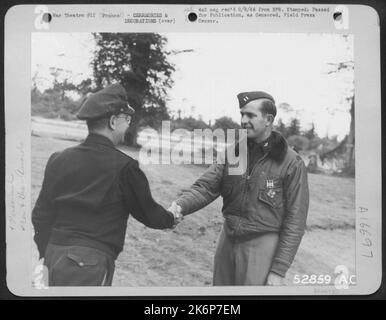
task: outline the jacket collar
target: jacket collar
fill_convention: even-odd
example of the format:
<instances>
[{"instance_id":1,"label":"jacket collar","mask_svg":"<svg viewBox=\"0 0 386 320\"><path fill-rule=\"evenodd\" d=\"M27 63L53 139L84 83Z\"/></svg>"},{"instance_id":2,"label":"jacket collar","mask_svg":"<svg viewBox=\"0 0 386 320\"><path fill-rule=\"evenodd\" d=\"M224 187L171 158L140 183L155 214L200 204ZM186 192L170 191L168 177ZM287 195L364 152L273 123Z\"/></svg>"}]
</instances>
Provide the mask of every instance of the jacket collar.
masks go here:
<instances>
[{"instance_id":1,"label":"jacket collar","mask_svg":"<svg viewBox=\"0 0 386 320\"><path fill-rule=\"evenodd\" d=\"M251 152L258 152L262 154L264 154L268 153L271 148L271 136L268 137L268 138L263 141L258 143L252 140L248 139L247 140L248 151Z\"/></svg>"},{"instance_id":2,"label":"jacket collar","mask_svg":"<svg viewBox=\"0 0 386 320\"><path fill-rule=\"evenodd\" d=\"M266 140L270 143L270 147L268 148L267 157L268 157L278 162L281 162L284 158L287 152L288 148L288 144L286 140L280 133L276 131L272 131L270 137ZM236 149L236 156L240 155L239 154L239 145L237 142Z\"/></svg>"},{"instance_id":3,"label":"jacket collar","mask_svg":"<svg viewBox=\"0 0 386 320\"><path fill-rule=\"evenodd\" d=\"M269 139L271 144L271 148L269 149L268 154L267 156L271 158L276 161L281 162L284 158L287 152L288 148L288 144L286 140L280 133L276 131L272 131L271 135Z\"/></svg>"},{"instance_id":4,"label":"jacket collar","mask_svg":"<svg viewBox=\"0 0 386 320\"><path fill-rule=\"evenodd\" d=\"M86 144L99 144L114 148L114 146L111 140L104 136L99 134L93 133L89 133L87 137L84 142Z\"/></svg>"}]
</instances>

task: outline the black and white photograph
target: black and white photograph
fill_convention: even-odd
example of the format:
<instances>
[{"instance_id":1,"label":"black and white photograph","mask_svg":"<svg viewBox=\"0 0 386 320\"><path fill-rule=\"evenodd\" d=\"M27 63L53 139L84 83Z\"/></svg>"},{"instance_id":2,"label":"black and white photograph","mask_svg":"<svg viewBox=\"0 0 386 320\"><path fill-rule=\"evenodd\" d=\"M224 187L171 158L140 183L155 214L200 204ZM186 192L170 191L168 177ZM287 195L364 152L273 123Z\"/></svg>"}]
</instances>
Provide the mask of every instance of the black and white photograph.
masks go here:
<instances>
[{"instance_id":1,"label":"black and white photograph","mask_svg":"<svg viewBox=\"0 0 386 320\"><path fill-rule=\"evenodd\" d=\"M378 60L364 67L371 48L362 33L348 26L356 25L351 18L370 12L343 6L297 6L289 7L240 7L210 6L155 10L136 7L128 14L103 9L102 14L73 16L75 11L37 6L34 14L42 14L42 20L22 36L29 41L26 55L29 69L20 85L20 98L16 93L16 72L6 88L6 122L8 148L6 185L7 201L8 270L16 264L7 281L18 284L18 272L23 273L23 284L17 290L40 295L107 294L129 295L244 294L355 294L373 292L380 275L380 191L377 187L380 161L377 153L369 153L377 148L380 133L378 120L380 112L376 80L368 82ZM252 18L283 20L283 26L254 28L252 23L237 30L209 24L208 17ZM124 18L126 28L98 26L97 20ZM170 23L169 27L126 27L136 23ZM77 18L95 22L85 26L66 25ZM21 49L10 45L7 56L13 67L17 62L11 55ZM284 22L289 16L299 18L300 29ZM174 13L180 10L185 17L172 28ZM14 122L18 113L26 120L15 126ZM21 97L25 103L19 109L15 106ZM319 27L328 15L328 27ZM306 25L313 14L317 23ZM10 39L17 39L17 33L8 32Z\"/></svg>"},{"instance_id":2,"label":"black and white photograph","mask_svg":"<svg viewBox=\"0 0 386 320\"><path fill-rule=\"evenodd\" d=\"M336 268L343 268L347 274L355 275L355 117L353 38L346 35L322 34L239 34L63 33L33 33L32 38L31 118L32 122L32 218L36 245L32 259L44 258L53 285L173 286L334 284ZM220 128L227 139L227 129L246 129L248 170L240 175L228 175L224 164L205 161L205 155L221 144L204 136L204 131L212 133ZM144 151L144 161L152 151L151 159L142 166L140 153ZM171 213L180 211L183 217L168 218ZM197 164L197 149L202 153L201 164ZM203 138L193 133L203 131ZM201 142L201 149L192 148Z\"/></svg>"}]
</instances>

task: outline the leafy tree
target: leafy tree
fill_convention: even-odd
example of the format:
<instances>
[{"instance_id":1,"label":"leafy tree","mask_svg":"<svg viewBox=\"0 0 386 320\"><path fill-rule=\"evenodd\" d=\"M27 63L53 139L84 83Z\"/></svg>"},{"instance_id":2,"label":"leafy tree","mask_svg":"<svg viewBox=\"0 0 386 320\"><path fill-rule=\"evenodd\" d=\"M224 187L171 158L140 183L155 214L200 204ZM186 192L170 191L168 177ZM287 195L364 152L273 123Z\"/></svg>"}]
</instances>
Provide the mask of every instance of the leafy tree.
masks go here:
<instances>
[{"instance_id":1,"label":"leafy tree","mask_svg":"<svg viewBox=\"0 0 386 320\"><path fill-rule=\"evenodd\" d=\"M285 116L291 119L290 124L286 125L280 117L277 124L275 127L276 130L280 132L283 136L287 138L293 135L299 135L300 133L300 126L299 115L299 111L295 110L291 105L285 102L283 102L278 105L278 114L281 115L287 115Z\"/></svg>"},{"instance_id":2,"label":"leafy tree","mask_svg":"<svg viewBox=\"0 0 386 320\"><path fill-rule=\"evenodd\" d=\"M95 90L95 85L94 87L92 79L88 78L81 81L81 83L76 86L76 90L80 95L84 97L89 93Z\"/></svg>"},{"instance_id":3,"label":"leafy tree","mask_svg":"<svg viewBox=\"0 0 386 320\"><path fill-rule=\"evenodd\" d=\"M32 114L49 118L60 118L66 120L72 120L76 119L76 114L80 107L82 100L76 101L70 96L67 94L73 92L85 97L87 93L91 92L93 89L92 84L92 80L90 79L83 80L80 84L76 85L71 82L72 72L60 68L50 67L50 73L53 78L53 81L50 87L41 92L38 88L39 73L37 72L33 75L32 80L31 100L32 110Z\"/></svg>"},{"instance_id":4,"label":"leafy tree","mask_svg":"<svg viewBox=\"0 0 386 320\"><path fill-rule=\"evenodd\" d=\"M56 87L55 89L51 88L47 89L42 93L38 90L31 89L31 114L34 116L41 116L47 118L60 118L64 120L75 120L76 118L75 114L78 108L78 103L74 102L71 98L62 96L62 90Z\"/></svg>"},{"instance_id":5,"label":"leafy tree","mask_svg":"<svg viewBox=\"0 0 386 320\"><path fill-rule=\"evenodd\" d=\"M308 149L309 147L310 142L309 139L303 136L297 135L293 135L289 137L288 140L289 145L295 149L295 151L299 152L300 151L304 151Z\"/></svg>"},{"instance_id":6,"label":"leafy tree","mask_svg":"<svg viewBox=\"0 0 386 320\"><path fill-rule=\"evenodd\" d=\"M287 133L288 137L295 135L300 135L300 123L298 119L296 118L292 118L290 123L287 129Z\"/></svg>"},{"instance_id":7,"label":"leafy tree","mask_svg":"<svg viewBox=\"0 0 386 320\"><path fill-rule=\"evenodd\" d=\"M345 165L344 172L351 175L355 175L355 162L354 158L355 142L355 97L354 92L353 77L350 78L352 79L347 85L346 92L344 93L346 96L345 100L348 106L351 120L350 121L350 128L347 137L341 141L342 147L337 149L344 153ZM348 53L346 58L344 61L340 61L336 63L329 63L330 69L326 74L339 74L341 75L349 73L352 74L354 70L354 64L352 54L352 50L350 50L349 37L348 35L341 36L345 39ZM335 112L336 110L331 111Z\"/></svg>"},{"instance_id":8,"label":"leafy tree","mask_svg":"<svg viewBox=\"0 0 386 320\"><path fill-rule=\"evenodd\" d=\"M137 131L140 125L154 124L159 125L161 121L169 118L166 106L167 90L173 85L172 74L175 69L173 64L167 59L173 52L166 51L165 46L167 42L166 38L158 34L152 33L97 33L95 36L97 49L92 63L94 78L97 90L101 89L107 85L113 83L118 82L124 86L128 93L129 99L129 104L137 111L132 121L129 140L127 141L131 144L136 144Z\"/></svg>"},{"instance_id":9,"label":"leafy tree","mask_svg":"<svg viewBox=\"0 0 386 320\"><path fill-rule=\"evenodd\" d=\"M310 140L310 144L309 148L312 150L319 148L323 143L322 139L318 136L317 135L312 139Z\"/></svg>"},{"instance_id":10,"label":"leafy tree","mask_svg":"<svg viewBox=\"0 0 386 320\"><path fill-rule=\"evenodd\" d=\"M282 119L279 118L279 119L276 126L275 125L275 130L279 132L286 138L288 137L288 130L284 123L283 123Z\"/></svg>"},{"instance_id":11,"label":"leafy tree","mask_svg":"<svg viewBox=\"0 0 386 320\"><path fill-rule=\"evenodd\" d=\"M52 87L48 89L45 90L45 93L50 94L58 94L59 96L60 101L65 102L66 98L66 93L77 90L77 87L70 81L71 73L72 72L59 68L51 67L50 69L50 73L53 77L54 78Z\"/></svg>"},{"instance_id":12,"label":"leafy tree","mask_svg":"<svg viewBox=\"0 0 386 320\"><path fill-rule=\"evenodd\" d=\"M202 120L198 120L192 117L187 117L189 118L178 119L173 121L172 124L172 130L179 128L181 128L185 129L189 131L193 131L195 129L204 129L209 128L208 124L207 124Z\"/></svg>"},{"instance_id":13,"label":"leafy tree","mask_svg":"<svg viewBox=\"0 0 386 320\"><path fill-rule=\"evenodd\" d=\"M304 134L304 136L308 138L310 140L314 140L317 135L315 131L315 126L313 122L311 123L311 127L310 129L305 131Z\"/></svg>"},{"instance_id":14,"label":"leafy tree","mask_svg":"<svg viewBox=\"0 0 386 320\"><path fill-rule=\"evenodd\" d=\"M236 123L238 122L233 121L233 119L229 117L224 116L215 120L215 122L213 125L213 129L215 129L220 128L225 130L228 129L237 129L241 128L240 124Z\"/></svg>"},{"instance_id":15,"label":"leafy tree","mask_svg":"<svg viewBox=\"0 0 386 320\"><path fill-rule=\"evenodd\" d=\"M295 111L291 105L285 102L283 102L278 105L278 108L280 111L281 112L289 114L291 114L295 113Z\"/></svg>"},{"instance_id":16,"label":"leafy tree","mask_svg":"<svg viewBox=\"0 0 386 320\"><path fill-rule=\"evenodd\" d=\"M213 130L220 129L224 130L225 136L225 141L228 142L230 141L228 139L232 136L229 136L227 130L230 129L235 129L235 133L234 137L236 141L238 141L240 136L239 131L238 129L242 129L241 128L240 124L234 121L233 120L233 119L229 117L224 116L215 120L215 122L212 127Z\"/></svg>"}]
</instances>

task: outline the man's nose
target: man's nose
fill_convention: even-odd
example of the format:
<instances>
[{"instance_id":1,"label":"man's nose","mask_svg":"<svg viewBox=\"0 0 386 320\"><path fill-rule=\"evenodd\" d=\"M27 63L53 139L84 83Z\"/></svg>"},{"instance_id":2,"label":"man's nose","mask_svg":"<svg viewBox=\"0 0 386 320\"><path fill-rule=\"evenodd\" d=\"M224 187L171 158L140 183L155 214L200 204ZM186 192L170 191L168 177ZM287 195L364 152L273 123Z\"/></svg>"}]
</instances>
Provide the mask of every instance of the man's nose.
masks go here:
<instances>
[{"instance_id":1,"label":"man's nose","mask_svg":"<svg viewBox=\"0 0 386 320\"><path fill-rule=\"evenodd\" d=\"M241 124L247 124L249 121L248 117L246 115L242 115L241 120Z\"/></svg>"}]
</instances>

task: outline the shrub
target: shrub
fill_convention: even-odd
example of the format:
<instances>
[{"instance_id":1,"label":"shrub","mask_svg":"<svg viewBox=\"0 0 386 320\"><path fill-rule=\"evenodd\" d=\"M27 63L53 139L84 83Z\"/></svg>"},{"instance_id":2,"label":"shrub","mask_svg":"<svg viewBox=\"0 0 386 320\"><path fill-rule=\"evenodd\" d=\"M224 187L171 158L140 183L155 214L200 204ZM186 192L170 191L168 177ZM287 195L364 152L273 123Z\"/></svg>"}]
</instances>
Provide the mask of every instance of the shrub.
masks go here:
<instances>
[{"instance_id":1,"label":"shrub","mask_svg":"<svg viewBox=\"0 0 386 320\"><path fill-rule=\"evenodd\" d=\"M60 109L58 112L59 117L63 120L68 121L76 120L76 116L69 112L68 110L64 109Z\"/></svg>"},{"instance_id":2,"label":"shrub","mask_svg":"<svg viewBox=\"0 0 386 320\"><path fill-rule=\"evenodd\" d=\"M309 139L303 136L297 135L293 135L288 138L288 142L291 147L292 147L297 151L304 151L309 149L310 143Z\"/></svg>"}]
</instances>

